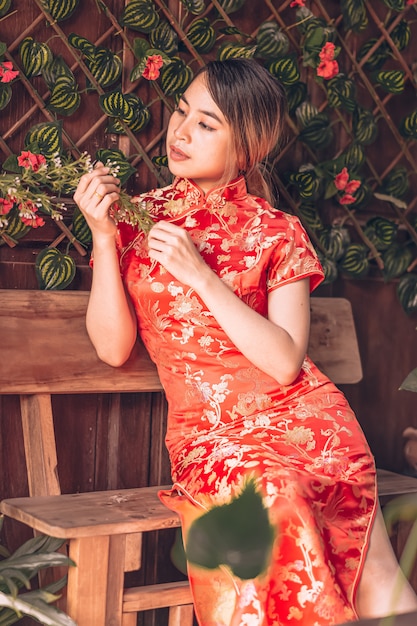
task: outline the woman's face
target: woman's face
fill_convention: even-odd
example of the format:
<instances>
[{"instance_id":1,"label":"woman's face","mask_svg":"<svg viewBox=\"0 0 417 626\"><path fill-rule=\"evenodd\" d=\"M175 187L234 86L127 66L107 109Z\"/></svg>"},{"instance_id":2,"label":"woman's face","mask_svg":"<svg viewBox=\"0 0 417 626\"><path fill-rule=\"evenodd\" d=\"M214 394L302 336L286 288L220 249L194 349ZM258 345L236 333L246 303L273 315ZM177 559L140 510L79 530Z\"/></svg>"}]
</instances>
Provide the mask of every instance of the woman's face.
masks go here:
<instances>
[{"instance_id":1,"label":"woman's face","mask_svg":"<svg viewBox=\"0 0 417 626\"><path fill-rule=\"evenodd\" d=\"M205 192L225 182L224 178L225 172L229 172L230 163L235 164L236 160L233 151L232 132L222 113L211 97L207 88L203 74L199 76L193 81L179 101L178 107L173 113L169 122L166 140L169 169L173 175L183 177L190 178ZM238 173L237 164L230 173L232 178L236 177Z\"/></svg>"}]
</instances>

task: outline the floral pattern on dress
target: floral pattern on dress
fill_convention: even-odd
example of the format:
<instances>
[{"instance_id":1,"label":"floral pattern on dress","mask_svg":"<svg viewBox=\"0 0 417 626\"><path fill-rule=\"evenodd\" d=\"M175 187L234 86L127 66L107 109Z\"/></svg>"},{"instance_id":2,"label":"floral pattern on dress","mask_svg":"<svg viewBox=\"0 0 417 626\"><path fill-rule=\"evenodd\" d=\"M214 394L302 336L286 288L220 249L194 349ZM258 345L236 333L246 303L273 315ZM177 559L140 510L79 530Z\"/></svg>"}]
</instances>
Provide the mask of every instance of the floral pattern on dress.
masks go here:
<instances>
[{"instance_id":1,"label":"floral pattern on dress","mask_svg":"<svg viewBox=\"0 0 417 626\"><path fill-rule=\"evenodd\" d=\"M146 236L129 225L120 222L118 236L121 272L135 308L140 335L157 367L168 401L168 424L166 438L172 469L173 489L160 494L163 501L181 514L184 536L193 520L214 505L222 504L239 493L247 478L255 476L277 533L268 570L253 581L238 581L224 567L212 572L190 565L189 574L197 618L201 626L329 626L356 619L355 594L363 565L376 505L374 460L358 422L342 393L321 373L307 355L297 378L291 385L283 386L249 362L229 339L198 295L187 285L180 283L147 254ZM249 306L266 317L269 292L295 280L309 277L311 291L323 280L323 272L312 245L298 218L271 207L265 200L249 195L243 177L205 195L191 180L177 179L171 185L140 196L155 220L169 220L186 229L208 265Z\"/></svg>"}]
</instances>

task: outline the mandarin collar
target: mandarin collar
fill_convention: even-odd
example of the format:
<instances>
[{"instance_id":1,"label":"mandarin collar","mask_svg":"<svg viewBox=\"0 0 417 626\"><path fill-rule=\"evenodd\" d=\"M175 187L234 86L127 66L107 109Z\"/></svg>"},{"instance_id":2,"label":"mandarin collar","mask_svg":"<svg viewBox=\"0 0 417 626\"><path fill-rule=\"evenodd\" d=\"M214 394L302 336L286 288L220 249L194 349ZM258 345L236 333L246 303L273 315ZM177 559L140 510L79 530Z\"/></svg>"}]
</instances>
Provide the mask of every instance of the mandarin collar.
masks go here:
<instances>
[{"instance_id":1,"label":"mandarin collar","mask_svg":"<svg viewBox=\"0 0 417 626\"><path fill-rule=\"evenodd\" d=\"M220 185L211 189L206 193L191 179L176 177L173 183L173 188L186 196L195 198L197 204L203 203L213 205L223 204L224 201L229 202L242 199L246 197L248 193L246 183L244 176L240 176L225 185Z\"/></svg>"}]
</instances>

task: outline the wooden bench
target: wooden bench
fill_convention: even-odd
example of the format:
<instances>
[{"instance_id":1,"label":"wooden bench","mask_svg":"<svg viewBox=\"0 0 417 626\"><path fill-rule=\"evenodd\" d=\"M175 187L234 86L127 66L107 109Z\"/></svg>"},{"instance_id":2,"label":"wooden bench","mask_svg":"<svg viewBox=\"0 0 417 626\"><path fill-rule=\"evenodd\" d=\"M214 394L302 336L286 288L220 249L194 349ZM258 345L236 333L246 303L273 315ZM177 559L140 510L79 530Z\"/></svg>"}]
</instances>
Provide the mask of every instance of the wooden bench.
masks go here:
<instances>
[{"instance_id":1,"label":"wooden bench","mask_svg":"<svg viewBox=\"0 0 417 626\"><path fill-rule=\"evenodd\" d=\"M70 555L78 566L69 569L66 610L79 626L134 626L137 612L169 606L169 626L191 626L193 618L190 592L187 581L128 588L124 587L124 572L140 566L140 549L142 533L179 526L178 517L164 506L157 497L158 487L75 494L60 494L58 467L54 434L51 395L56 393L135 392L162 390L155 368L139 340L129 360L123 367L114 369L99 361L85 331L85 315L88 298L87 292L47 292L0 290L0 343L3 353L0 363L0 393L19 394L20 398L30 497L4 499L0 506L3 513L28 525L36 531L68 539ZM312 320L309 354L324 372L337 384L357 383L363 377L350 302L340 298L313 298L311 302ZM381 497L389 498L402 493L417 491L415 479L382 472L377 476ZM23 360L20 352L23 341L27 348Z\"/></svg>"},{"instance_id":2,"label":"wooden bench","mask_svg":"<svg viewBox=\"0 0 417 626\"><path fill-rule=\"evenodd\" d=\"M2 512L39 532L68 540L70 557L77 563L77 568L69 568L68 577L67 611L79 626L112 626L116 625L135 626L137 612L170 606L168 626L191 626L193 618L192 599L187 581L124 588L123 581L125 568L124 556L129 538L134 534L180 526L179 517L162 504L157 495L160 487L149 487L56 496L30 497L7 499L0 504ZM396 496L416 492L415 479L378 469L378 485L381 502L385 503Z\"/></svg>"}]
</instances>

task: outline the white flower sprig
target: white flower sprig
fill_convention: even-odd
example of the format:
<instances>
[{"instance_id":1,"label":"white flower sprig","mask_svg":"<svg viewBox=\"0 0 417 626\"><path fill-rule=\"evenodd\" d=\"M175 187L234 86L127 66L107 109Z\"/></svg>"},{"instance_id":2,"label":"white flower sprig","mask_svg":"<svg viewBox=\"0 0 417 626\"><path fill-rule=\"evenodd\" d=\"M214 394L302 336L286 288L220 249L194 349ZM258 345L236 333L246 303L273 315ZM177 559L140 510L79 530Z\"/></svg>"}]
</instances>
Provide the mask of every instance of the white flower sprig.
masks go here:
<instances>
[{"instance_id":1,"label":"white flower sprig","mask_svg":"<svg viewBox=\"0 0 417 626\"><path fill-rule=\"evenodd\" d=\"M84 152L78 159L73 161L61 158L58 154L48 161L43 155L33 153L29 151L23 151L16 161L21 168L21 174L9 173L0 174L0 229L6 229L8 224L8 215L13 207L17 207L20 220L26 225L34 228L42 226L45 222L39 213L43 213L58 221L63 219L63 214L67 209L65 202L72 196L82 175L91 171L94 166L90 155ZM112 208L112 216L116 222L122 221L127 222L147 232L154 223L142 204L133 201L125 191L121 190L119 201ZM118 175L119 167L116 163L106 162L114 177Z\"/></svg>"}]
</instances>

